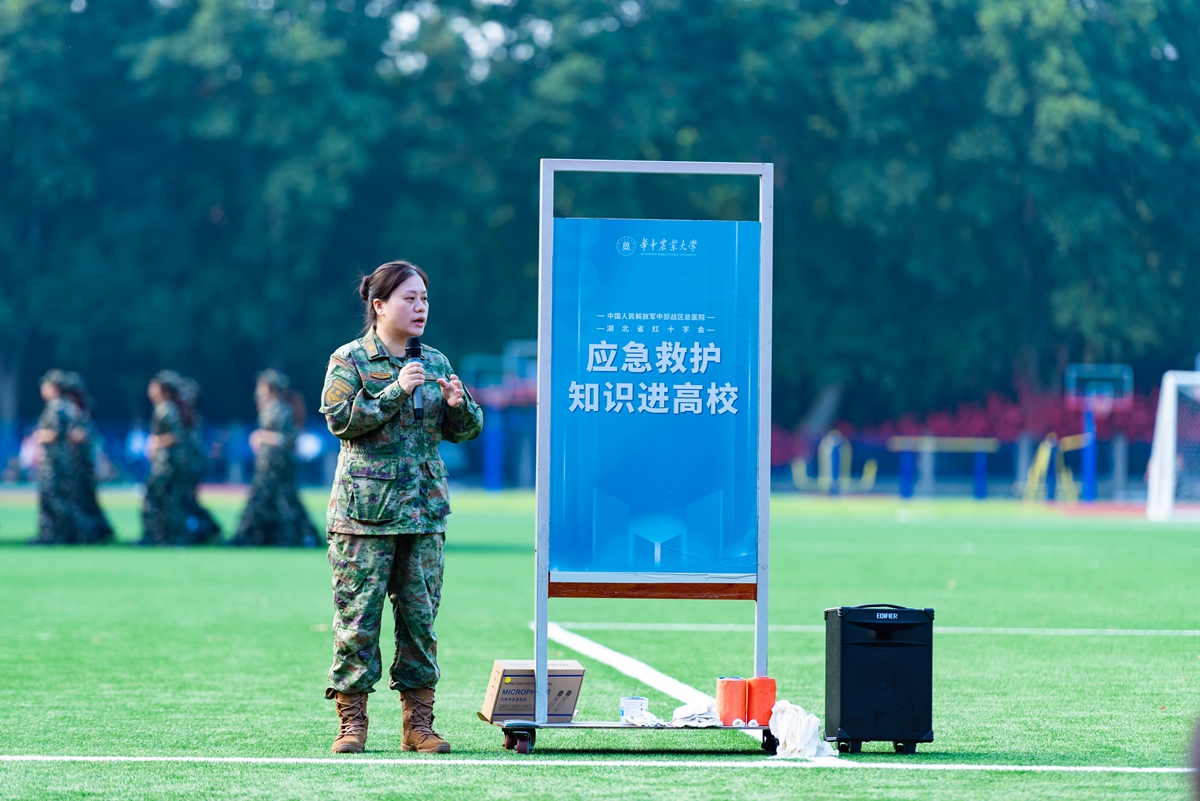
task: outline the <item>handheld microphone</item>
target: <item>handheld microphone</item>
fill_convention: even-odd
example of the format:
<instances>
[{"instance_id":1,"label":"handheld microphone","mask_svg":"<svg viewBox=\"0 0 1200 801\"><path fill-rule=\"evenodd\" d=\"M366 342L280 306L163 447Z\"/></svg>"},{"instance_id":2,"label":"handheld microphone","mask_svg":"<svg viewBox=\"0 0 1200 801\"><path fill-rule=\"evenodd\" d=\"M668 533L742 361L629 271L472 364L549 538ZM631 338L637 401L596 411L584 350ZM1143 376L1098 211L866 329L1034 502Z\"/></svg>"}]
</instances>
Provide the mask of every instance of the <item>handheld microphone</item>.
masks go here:
<instances>
[{"instance_id":1,"label":"handheld microphone","mask_svg":"<svg viewBox=\"0 0 1200 801\"><path fill-rule=\"evenodd\" d=\"M415 359L421 362L423 354L419 337L410 337L406 339L405 355L406 359ZM414 418L418 421L423 420L423 404L422 400L423 392L423 384L414 389L413 396Z\"/></svg>"}]
</instances>

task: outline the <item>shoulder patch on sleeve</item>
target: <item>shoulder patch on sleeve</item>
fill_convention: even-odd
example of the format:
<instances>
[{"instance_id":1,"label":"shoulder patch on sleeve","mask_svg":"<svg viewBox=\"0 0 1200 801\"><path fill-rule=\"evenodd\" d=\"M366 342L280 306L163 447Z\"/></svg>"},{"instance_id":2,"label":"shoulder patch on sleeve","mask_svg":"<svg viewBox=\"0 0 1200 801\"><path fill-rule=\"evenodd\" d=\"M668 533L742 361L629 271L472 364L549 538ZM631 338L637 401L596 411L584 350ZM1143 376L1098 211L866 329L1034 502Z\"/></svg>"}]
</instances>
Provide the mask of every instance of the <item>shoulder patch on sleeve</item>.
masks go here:
<instances>
[{"instance_id":1,"label":"shoulder patch on sleeve","mask_svg":"<svg viewBox=\"0 0 1200 801\"><path fill-rule=\"evenodd\" d=\"M350 382L341 377L334 377L325 390L324 399L325 406L333 406L339 404L354 394L354 389Z\"/></svg>"}]
</instances>

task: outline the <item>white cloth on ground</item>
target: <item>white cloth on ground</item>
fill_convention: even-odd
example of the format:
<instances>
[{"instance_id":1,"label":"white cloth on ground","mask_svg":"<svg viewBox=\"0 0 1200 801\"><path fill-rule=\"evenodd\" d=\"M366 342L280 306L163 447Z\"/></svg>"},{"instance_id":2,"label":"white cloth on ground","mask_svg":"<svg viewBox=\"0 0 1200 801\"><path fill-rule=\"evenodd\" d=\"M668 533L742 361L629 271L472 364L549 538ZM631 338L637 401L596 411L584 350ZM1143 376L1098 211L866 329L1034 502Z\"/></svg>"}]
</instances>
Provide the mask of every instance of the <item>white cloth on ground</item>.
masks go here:
<instances>
[{"instance_id":1,"label":"white cloth on ground","mask_svg":"<svg viewBox=\"0 0 1200 801\"><path fill-rule=\"evenodd\" d=\"M686 727L714 727L723 725L715 710L715 704L692 703L678 707L674 711L670 725L677 728Z\"/></svg>"},{"instance_id":2,"label":"white cloth on ground","mask_svg":"<svg viewBox=\"0 0 1200 801\"><path fill-rule=\"evenodd\" d=\"M771 733L779 743L775 758L810 758L837 757L837 751L823 739L819 720L799 706L780 699L773 707L769 726Z\"/></svg>"},{"instance_id":3,"label":"white cloth on ground","mask_svg":"<svg viewBox=\"0 0 1200 801\"><path fill-rule=\"evenodd\" d=\"M622 716L619 721L623 724L629 724L641 727L649 727L656 728L669 726L667 722L663 721L647 710L637 710L634 714Z\"/></svg>"}]
</instances>

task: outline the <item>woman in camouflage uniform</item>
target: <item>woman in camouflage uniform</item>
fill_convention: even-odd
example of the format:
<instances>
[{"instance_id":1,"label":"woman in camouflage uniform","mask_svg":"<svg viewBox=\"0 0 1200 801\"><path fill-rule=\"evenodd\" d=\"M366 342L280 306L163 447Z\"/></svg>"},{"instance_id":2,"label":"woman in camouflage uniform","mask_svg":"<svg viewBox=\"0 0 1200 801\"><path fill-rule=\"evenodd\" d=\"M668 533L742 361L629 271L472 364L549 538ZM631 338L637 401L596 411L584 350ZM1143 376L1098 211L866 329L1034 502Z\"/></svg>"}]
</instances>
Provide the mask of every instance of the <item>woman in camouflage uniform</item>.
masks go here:
<instances>
[{"instance_id":1,"label":"woman in camouflage uniform","mask_svg":"<svg viewBox=\"0 0 1200 801\"><path fill-rule=\"evenodd\" d=\"M38 465L39 512L37 537L31 542L37 544L74 544L79 543L86 528L86 518L78 503L73 476L77 467L72 458L72 436L78 437L79 415L78 409L68 401L63 390L67 375L61 370L51 369L40 380L40 393L46 405L39 418L34 437L41 447L41 454Z\"/></svg>"},{"instance_id":2,"label":"woman in camouflage uniform","mask_svg":"<svg viewBox=\"0 0 1200 801\"><path fill-rule=\"evenodd\" d=\"M362 280L359 294L366 306L366 335L338 349L329 360L320 409L342 446L327 516L328 558L333 570L334 656L325 697L335 699L341 725L333 752L362 752L367 736L366 698L382 675L379 635L385 596L391 600L395 622L395 657L390 670L390 688L400 692L403 709L402 750L447 754L451 746L432 729L434 689L439 677L433 626L440 601L446 516L450 513L446 468L436 448L443 439L458 443L477 437L482 428L482 413L440 352L423 345L421 359L404 359L406 338L422 335L428 315L427 278L421 269L402 261L382 265ZM415 418L413 395L420 391L424 409L422 421Z\"/></svg>"},{"instance_id":3,"label":"woman in camouflage uniform","mask_svg":"<svg viewBox=\"0 0 1200 801\"><path fill-rule=\"evenodd\" d=\"M89 544L113 542L114 532L97 500L96 491L96 434L92 419L92 401L86 390L86 385L79 373L67 372L62 387L64 396L74 407L78 422L68 438L70 445L70 458L73 464L71 475L73 485L71 490L82 515L83 529L80 536L80 542Z\"/></svg>"},{"instance_id":4,"label":"woman in camouflage uniform","mask_svg":"<svg viewBox=\"0 0 1200 801\"><path fill-rule=\"evenodd\" d=\"M154 405L147 448L151 463L150 473L147 479L142 513L144 533L140 545L188 545L187 515L191 490L187 478L186 451L189 419L183 419L189 409L178 400L183 377L171 370L163 370L154 376L148 387L148 396Z\"/></svg>"},{"instance_id":5,"label":"woman in camouflage uniform","mask_svg":"<svg viewBox=\"0 0 1200 801\"><path fill-rule=\"evenodd\" d=\"M255 389L255 399L258 410L258 428L250 436L251 447L255 454L255 473L249 500L243 512L233 544L253 546L316 546L317 531L297 494L296 425L292 394L288 377L269 369L259 374Z\"/></svg>"}]
</instances>

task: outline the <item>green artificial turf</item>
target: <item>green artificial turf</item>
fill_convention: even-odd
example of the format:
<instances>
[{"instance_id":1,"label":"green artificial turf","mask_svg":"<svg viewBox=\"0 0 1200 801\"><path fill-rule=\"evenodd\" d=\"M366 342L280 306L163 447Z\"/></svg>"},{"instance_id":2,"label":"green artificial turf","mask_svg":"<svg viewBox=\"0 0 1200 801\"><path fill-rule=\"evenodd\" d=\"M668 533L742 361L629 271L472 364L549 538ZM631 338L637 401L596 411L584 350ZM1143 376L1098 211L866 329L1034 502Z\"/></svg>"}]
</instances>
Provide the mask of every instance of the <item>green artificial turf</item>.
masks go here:
<instances>
[{"instance_id":1,"label":"green artificial turf","mask_svg":"<svg viewBox=\"0 0 1200 801\"><path fill-rule=\"evenodd\" d=\"M291 757L325 758L337 724L331 703L322 698L331 653L329 571L322 550L29 548L17 543L32 536L35 517L32 493L0 492L0 677L0 754ZM529 495L456 492L447 543L447 574L438 628L443 679L438 688L438 728L454 745L453 759L501 759L516 765L363 765L379 757L438 760L399 752L400 706L384 682L371 699L369 752L344 764L0 763L0 798L57 797L569 797L740 798L796 796L851 798L1185 798L1189 777L1177 774L1071 774L754 768L765 756L751 738L732 732L541 732L532 756L503 751L498 730L476 719L493 659L532 656L533 504ZM1012 502L901 502L784 496L773 503L771 611L772 623L819 625L824 607L882 601L937 609L937 626L1158 629L1196 629L1200 544L1196 526L1149 525L1141 519L1082 517ZM1200 703L1200 637L1059 637L944 633L935 637L934 740L912 757L889 754L890 743L869 744L853 763L1180 767ZM751 672L750 632L586 630L578 632L712 694L716 676ZM750 623L752 604L732 602L555 600L550 615L558 621L613 622ZM824 716L824 647L822 634L774 632L769 663L781 696ZM580 658L587 668L578 717L612 721L620 695L647 694L653 712L667 717L678 702L551 642L551 657ZM112 491L102 497L123 542L136 541L138 500L130 491ZM543 760L670 760L679 767L541 766ZM209 493L203 500L230 529L242 502L238 494ZM306 495L316 519L324 513L324 492ZM702 767L716 760L745 769Z\"/></svg>"}]
</instances>

